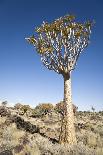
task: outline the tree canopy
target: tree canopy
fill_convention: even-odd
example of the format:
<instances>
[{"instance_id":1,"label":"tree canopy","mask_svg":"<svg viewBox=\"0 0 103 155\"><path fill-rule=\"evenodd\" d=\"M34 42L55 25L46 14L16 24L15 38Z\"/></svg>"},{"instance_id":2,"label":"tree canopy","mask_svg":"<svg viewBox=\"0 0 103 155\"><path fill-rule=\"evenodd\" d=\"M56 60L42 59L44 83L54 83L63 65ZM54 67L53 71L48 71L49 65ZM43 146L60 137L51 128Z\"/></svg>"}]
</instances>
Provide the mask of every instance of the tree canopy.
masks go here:
<instances>
[{"instance_id":1,"label":"tree canopy","mask_svg":"<svg viewBox=\"0 0 103 155\"><path fill-rule=\"evenodd\" d=\"M37 51L40 55L43 63L48 69L53 70L60 74L67 73L74 69L79 55L88 44L89 42L92 24L92 22L88 21L84 23L75 22L75 16L73 15L66 15L66 16L58 18L51 23L45 22L42 23L40 27L35 28L35 34L28 38L26 38L29 42L30 43L35 47Z\"/></svg>"}]
</instances>

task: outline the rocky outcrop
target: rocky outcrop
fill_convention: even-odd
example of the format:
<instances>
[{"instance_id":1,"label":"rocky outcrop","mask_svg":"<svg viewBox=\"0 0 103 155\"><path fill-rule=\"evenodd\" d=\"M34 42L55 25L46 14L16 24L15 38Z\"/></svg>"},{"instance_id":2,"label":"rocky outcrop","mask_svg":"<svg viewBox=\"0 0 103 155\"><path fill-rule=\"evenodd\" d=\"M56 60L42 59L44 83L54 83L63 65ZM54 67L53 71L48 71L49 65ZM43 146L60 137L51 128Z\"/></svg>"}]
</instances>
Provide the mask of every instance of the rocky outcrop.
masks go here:
<instances>
[{"instance_id":1,"label":"rocky outcrop","mask_svg":"<svg viewBox=\"0 0 103 155\"><path fill-rule=\"evenodd\" d=\"M19 116L15 115L12 116L8 118L10 119L8 121L11 123L16 123L17 128L22 130L26 130L24 131L28 132L32 134L37 133L39 132L39 128L35 125L32 124L28 121L24 121L24 119Z\"/></svg>"},{"instance_id":2,"label":"rocky outcrop","mask_svg":"<svg viewBox=\"0 0 103 155\"><path fill-rule=\"evenodd\" d=\"M14 115L12 115L9 117L8 118L5 123L5 124L10 125L11 123L15 123L17 127L17 129L24 130L27 132L32 133L30 134L38 133L42 136L47 138L54 143L58 142L58 139L56 135L55 136L55 131L53 129L44 127L38 127L38 126L33 124L28 121L26 121L22 118L20 116Z\"/></svg>"}]
</instances>

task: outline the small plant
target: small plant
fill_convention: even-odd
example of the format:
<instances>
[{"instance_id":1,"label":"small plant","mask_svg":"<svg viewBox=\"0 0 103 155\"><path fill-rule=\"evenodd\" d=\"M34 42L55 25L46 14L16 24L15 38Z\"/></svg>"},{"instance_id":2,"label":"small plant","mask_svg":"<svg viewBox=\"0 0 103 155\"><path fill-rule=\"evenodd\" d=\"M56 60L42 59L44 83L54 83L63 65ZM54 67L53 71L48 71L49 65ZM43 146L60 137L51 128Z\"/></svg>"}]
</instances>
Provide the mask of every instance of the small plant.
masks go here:
<instances>
[{"instance_id":1,"label":"small plant","mask_svg":"<svg viewBox=\"0 0 103 155\"><path fill-rule=\"evenodd\" d=\"M3 107L0 107L0 113L1 117L6 116L10 116L11 113L8 109L7 111L7 107L6 109L3 105Z\"/></svg>"},{"instance_id":2,"label":"small plant","mask_svg":"<svg viewBox=\"0 0 103 155\"><path fill-rule=\"evenodd\" d=\"M20 153L24 148L22 144L18 144L20 145L15 146L13 152L13 153L17 154L15 153Z\"/></svg>"},{"instance_id":3,"label":"small plant","mask_svg":"<svg viewBox=\"0 0 103 155\"><path fill-rule=\"evenodd\" d=\"M53 109L53 105L49 103L48 104L44 103L42 104L40 104L37 106L35 108L32 112L32 116L35 117L40 117L47 114L48 113L50 113Z\"/></svg>"},{"instance_id":4,"label":"small plant","mask_svg":"<svg viewBox=\"0 0 103 155\"><path fill-rule=\"evenodd\" d=\"M27 133L26 133L19 139L20 143L23 143L21 144L25 145L29 143L29 138Z\"/></svg>"},{"instance_id":5,"label":"small plant","mask_svg":"<svg viewBox=\"0 0 103 155\"><path fill-rule=\"evenodd\" d=\"M2 149L0 150L4 151L6 150L10 150L14 147L14 143L12 143L13 137L11 128L7 127L6 126L3 130L2 135L1 147ZM5 153L5 155L6 155L6 154Z\"/></svg>"},{"instance_id":6,"label":"small plant","mask_svg":"<svg viewBox=\"0 0 103 155\"><path fill-rule=\"evenodd\" d=\"M64 102L63 101L59 101L61 102L57 103L54 109L55 111L63 115L64 107ZM73 103L73 110L74 114L76 114L78 107L76 107Z\"/></svg>"},{"instance_id":7,"label":"small plant","mask_svg":"<svg viewBox=\"0 0 103 155\"><path fill-rule=\"evenodd\" d=\"M94 114L95 111L95 108L92 106L91 108Z\"/></svg>"},{"instance_id":8,"label":"small plant","mask_svg":"<svg viewBox=\"0 0 103 155\"><path fill-rule=\"evenodd\" d=\"M20 109L22 112L23 110L23 116L26 112L27 113L28 110L30 110L30 106L28 105L23 105Z\"/></svg>"},{"instance_id":9,"label":"small plant","mask_svg":"<svg viewBox=\"0 0 103 155\"><path fill-rule=\"evenodd\" d=\"M59 101L61 102L57 103L54 109L55 111L63 115L63 101Z\"/></svg>"},{"instance_id":10,"label":"small plant","mask_svg":"<svg viewBox=\"0 0 103 155\"><path fill-rule=\"evenodd\" d=\"M4 101L0 104L4 107L6 107L8 103L7 101Z\"/></svg>"},{"instance_id":11,"label":"small plant","mask_svg":"<svg viewBox=\"0 0 103 155\"><path fill-rule=\"evenodd\" d=\"M19 110L23 105L19 103L18 103L14 105L14 108L17 110Z\"/></svg>"}]
</instances>

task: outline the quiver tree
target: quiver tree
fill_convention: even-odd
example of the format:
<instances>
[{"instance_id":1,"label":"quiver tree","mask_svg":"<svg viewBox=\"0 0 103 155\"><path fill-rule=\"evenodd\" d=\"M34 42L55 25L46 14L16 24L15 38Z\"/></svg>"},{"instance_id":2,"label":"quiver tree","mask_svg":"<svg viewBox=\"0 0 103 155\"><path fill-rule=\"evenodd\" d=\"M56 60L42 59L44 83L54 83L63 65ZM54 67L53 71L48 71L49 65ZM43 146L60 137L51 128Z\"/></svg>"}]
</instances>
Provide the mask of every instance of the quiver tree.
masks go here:
<instances>
[{"instance_id":1,"label":"quiver tree","mask_svg":"<svg viewBox=\"0 0 103 155\"><path fill-rule=\"evenodd\" d=\"M39 27L37 27L35 31L36 31L35 35L32 36L28 38L26 38L29 43L33 44L33 45L36 49L36 51L40 54L41 58L41 60L46 67L50 70L53 70L59 74L63 75L64 81L64 111L63 118L62 122L59 143L64 143L75 144L76 142L75 130L74 125L74 118L72 102L71 85L71 71L74 70L75 66L80 54L83 50L88 45L91 31L91 26L92 26L91 22L88 21L82 24L77 22L75 22L75 16L71 15L66 15L66 16L58 18L53 22L49 24L48 22L43 22L43 24Z\"/></svg>"}]
</instances>

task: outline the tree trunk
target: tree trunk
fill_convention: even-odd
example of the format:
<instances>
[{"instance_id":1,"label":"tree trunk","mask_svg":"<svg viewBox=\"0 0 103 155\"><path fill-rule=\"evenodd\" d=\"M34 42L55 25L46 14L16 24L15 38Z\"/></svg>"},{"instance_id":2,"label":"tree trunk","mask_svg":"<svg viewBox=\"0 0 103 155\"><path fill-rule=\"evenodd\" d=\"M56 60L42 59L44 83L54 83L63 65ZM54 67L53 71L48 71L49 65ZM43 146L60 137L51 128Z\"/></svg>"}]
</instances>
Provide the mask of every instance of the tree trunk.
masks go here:
<instances>
[{"instance_id":1,"label":"tree trunk","mask_svg":"<svg viewBox=\"0 0 103 155\"><path fill-rule=\"evenodd\" d=\"M61 126L61 130L59 140L60 145L61 143L65 143L64 144L66 143L71 144L71 145L76 144L76 137L75 133L74 120L73 106L72 103L71 87L71 79L70 74L65 74L64 76L63 74L64 80L64 101L63 116Z\"/></svg>"}]
</instances>

